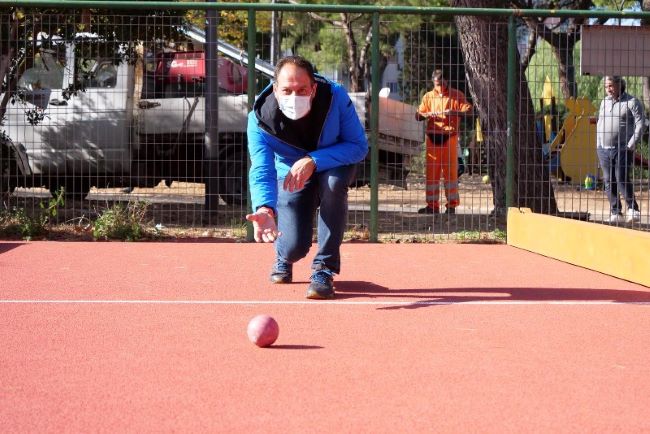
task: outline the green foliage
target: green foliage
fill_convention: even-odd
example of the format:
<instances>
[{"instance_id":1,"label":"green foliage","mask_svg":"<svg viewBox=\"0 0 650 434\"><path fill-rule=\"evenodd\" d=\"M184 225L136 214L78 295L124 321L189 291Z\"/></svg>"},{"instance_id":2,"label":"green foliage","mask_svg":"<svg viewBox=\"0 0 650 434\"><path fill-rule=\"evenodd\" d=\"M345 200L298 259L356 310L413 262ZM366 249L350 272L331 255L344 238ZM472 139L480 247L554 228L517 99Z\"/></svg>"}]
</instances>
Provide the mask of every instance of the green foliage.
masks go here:
<instances>
[{"instance_id":1,"label":"green foliage","mask_svg":"<svg viewBox=\"0 0 650 434\"><path fill-rule=\"evenodd\" d=\"M545 41L539 40L535 54L532 58L525 72L530 92L534 102L536 110L539 110L539 99L541 97L545 79L548 76L551 82L554 94L556 98L558 105L563 105L564 103L560 89L559 72L559 68L557 60L549 44ZM581 44L579 41L575 47L573 55L577 71L576 78L578 92L576 97L583 97L589 99L597 108L604 95L604 88L603 77L597 76L588 76L579 74L579 69L581 54ZM636 77L625 77L627 84L627 92L632 95L638 96L642 95L642 81Z\"/></svg>"},{"instance_id":2,"label":"green foliage","mask_svg":"<svg viewBox=\"0 0 650 434\"><path fill-rule=\"evenodd\" d=\"M633 179L639 179L648 180L650 177L650 170L647 169L639 165L635 165L633 172ZM638 144L636 152L648 161L650 158L650 147L648 142L642 142ZM646 138L648 137L646 134Z\"/></svg>"},{"instance_id":3,"label":"green foliage","mask_svg":"<svg viewBox=\"0 0 650 434\"><path fill-rule=\"evenodd\" d=\"M53 197L46 202L39 201L39 209L35 215L28 215L24 208L14 208L11 210L3 210L0 213L0 236L13 236L20 235L22 239L29 240L38 237L47 235L52 219L56 218L58 214L58 209L65 204L64 193L64 189L60 189L55 192Z\"/></svg>"},{"instance_id":4,"label":"green foliage","mask_svg":"<svg viewBox=\"0 0 650 434\"><path fill-rule=\"evenodd\" d=\"M493 235L496 240L500 241L505 242L507 238L507 234L505 230L500 229L496 229L493 231Z\"/></svg>"},{"instance_id":5,"label":"green foliage","mask_svg":"<svg viewBox=\"0 0 650 434\"><path fill-rule=\"evenodd\" d=\"M95 239L110 240L108 239L133 241L141 239L145 234L145 222L148 205L146 202L138 201L140 202L129 202L127 206L118 203L108 208L102 212L93 224L93 236Z\"/></svg>"},{"instance_id":6,"label":"green foliage","mask_svg":"<svg viewBox=\"0 0 650 434\"><path fill-rule=\"evenodd\" d=\"M364 91L366 81L369 76L371 56L368 51L370 46L369 36L373 14L354 14L344 13L283 13L281 48L283 52L292 52L310 58L321 73L328 75L347 76L346 71L354 71L352 75L359 74L358 80L345 85L353 90ZM381 15L380 30L381 35L380 48L380 69L386 64L387 60L393 56L395 43L402 33L411 31L424 20L428 21L431 17L417 14L397 15ZM379 2L368 0L361 0L355 3L359 5L404 6L443 6L449 3L445 0L425 1L421 0L393 1L386 0ZM308 3L313 4L347 5L351 2L343 0L316 0ZM361 57L365 52L365 58Z\"/></svg>"},{"instance_id":7,"label":"green foliage","mask_svg":"<svg viewBox=\"0 0 650 434\"><path fill-rule=\"evenodd\" d=\"M426 142L422 142L421 151L419 155L412 156L410 167L412 174L424 175L426 168Z\"/></svg>"},{"instance_id":8,"label":"green foliage","mask_svg":"<svg viewBox=\"0 0 650 434\"><path fill-rule=\"evenodd\" d=\"M24 208L14 208L10 210L4 209L0 211L0 237L5 238L12 238L20 236L22 238L28 237L30 240L38 231L34 230L35 224L32 223L32 219L26 215Z\"/></svg>"},{"instance_id":9,"label":"green foliage","mask_svg":"<svg viewBox=\"0 0 650 434\"><path fill-rule=\"evenodd\" d=\"M464 230L457 233L457 237L458 241L463 242L475 242L480 240L481 238L481 234L479 231L473 230Z\"/></svg>"},{"instance_id":10,"label":"green foliage","mask_svg":"<svg viewBox=\"0 0 650 434\"><path fill-rule=\"evenodd\" d=\"M36 237L42 236L47 233L47 217L43 215L35 216L31 216L27 215L24 209L20 208L15 211L15 217L17 221L19 230L22 238L26 240L30 240Z\"/></svg>"},{"instance_id":11,"label":"green foliage","mask_svg":"<svg viewBox=\"0 0 650 434\"><path fill-rule=\"evenodd\" d=\"M457 240L462 243L500 243L506 241L506 233L504 230L496 228L493 232L489 233L482 232L477 230L467 230L459 231L456 236Z\"/></svg>"},{"instance_id":12,"label":"green foliage","mask_svg":"<svg viewBox=\"0 0 650 434\"><path fill-rule=\"evenodd\" d=\"M404 33L405 52L404 53L405 63L400 80L400 86L403 94L404 102L412 104L419 104L423 95L432 88L431 75L434 69L442 69L450 85L464 93L467 97L472 99L467 87L465 69L458 37L452 22L437 22L424 22L413 31Z\"/></svg>"},{"instance_id":13,"label":"green foliage","mask_svg":"<svg viewBox=\"0 0 650 434\"><path fill-rule=\"evenodd\" d=\"M20 214L25 214L23 209L12 208L14 209L8 210L6 209L0 210L0 237L5 238L13 238L19 236L22 238L21 221L22 223L24 217Z\"/></svg>"},{"instance_id":14,"label":"green foliage","mask_svg":"<svg viewBox=\"0 0 650 434\"><path fill-rule=\"evenodd\" d=\"M618 10L622 10L634 7L634 6L638 5L639 1L637 0L593 0L592 2L594 6L607 9Z\"/></svg>"},{"instance_id":15,"label":"green foliage","mask_svg":"<svg viewBox=\"0 0 650 434\"><path fill-rule=\"evenodd\" d=\"M301 46L300 51L301 55L309 59L318 70L329 69L336 66L342 66L341 63L343 53L347 53L347 45L343 33L337 29L329 27L323 27L315 34L310 37L306 37L301 40Z\"/></svg>"},{"instance_id":16,"label":"green foliage","mask_svg":"<svg viewBox=\"0 0 650 434\"><path fill-rule=\"evenodd\" d=\"M230 227L232 230L232 236L238 239L246 239L247 235L247 222L233 217L230 221Z\"/></svg>"}]
</instances>

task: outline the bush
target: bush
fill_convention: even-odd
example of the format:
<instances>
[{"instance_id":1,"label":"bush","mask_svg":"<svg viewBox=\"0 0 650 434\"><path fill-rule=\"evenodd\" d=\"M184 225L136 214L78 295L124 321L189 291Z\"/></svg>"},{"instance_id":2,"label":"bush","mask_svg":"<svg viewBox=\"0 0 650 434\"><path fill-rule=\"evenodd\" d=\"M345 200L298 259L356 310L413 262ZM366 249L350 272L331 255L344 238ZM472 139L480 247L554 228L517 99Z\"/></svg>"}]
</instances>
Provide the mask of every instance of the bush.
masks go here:
<instances>
[{"instance_id":1,"label":"bush","mask_svg":"<svg viewBox=\"0 0 650 434\"><path fill-rule=\"evenodd\" d=\"M65 204L64 193L64 189L59 189L54 193L52 198L48 200L47 204L42 201L39 202L39 211L33 215L28 215L24 208L14 208L10 210L4 210L0 211L0 236L7 237L12 237L17 235L26 240L30 240L36 237L45 236L49 233L51 223L51 219L57 217L59 208Z\"/></svg>"},{"instance_id":2,"label":"bush","mask_svg":"<svg viewBox=\"0 0 650 434\"><path fill-rule=\"evenodd\" d=\"M133 241L141 239L146 234L145 221L148 205L146 202L138 201L140 202L129 202L127 206L121 204L117 204L103 211L95 221L93 225L93 236L96 240L100 239L107 240L111 239Z\"/></svg>"}]
</instances>

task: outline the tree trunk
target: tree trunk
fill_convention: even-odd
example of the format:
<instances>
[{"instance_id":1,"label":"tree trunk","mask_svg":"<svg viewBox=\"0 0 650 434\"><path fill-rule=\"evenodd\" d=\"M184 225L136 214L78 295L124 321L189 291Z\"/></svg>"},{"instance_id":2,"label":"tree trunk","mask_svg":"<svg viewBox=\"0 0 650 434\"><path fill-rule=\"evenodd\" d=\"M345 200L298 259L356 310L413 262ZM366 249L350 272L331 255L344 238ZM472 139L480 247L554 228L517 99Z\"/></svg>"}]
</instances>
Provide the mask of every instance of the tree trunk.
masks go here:
<instances>
[{"instance_id":1,"label":"tree trunk","mask_svg":"<svg viewBox=\"0 0 650 434\"><path fill-rule=\"evenodd\" d=\"M362 85L361 85L363 78L358 62L357 50L358 50L357 44L354 35L352 24L347 14L342 14L342 19L344 32L347 44L349 64L348 69L350 77L350 92L358 92L362 89Z\"/></svg>"},{"instance_id":2,"label":"tree trunk","mask_svg":"<svg viewBox=\"0 0 650 434\"><path fill-rule=\"evenodd\" d=\"M566 43L562 44L559 46L551 46L558 61L560 89L565 100L571 97L577 97L577 83L575 73L575 66L573 53L575 44L574 39L576 38L569 37Z\"/></svg>"},{"instance_id":3,"label":"tree trunk","mask_svg":"<svg viewBox=\"0 0 650 434\"><path fill-rule=\"evenodd\" d=\"M504 213L506 206L505 190L506 182L507 138L507 63L508 31L506 18L497 17L456 16L455 20L460 38L468 79L468 86L474 102L476 112L480 118L483 129L484 141L488 151L489 165L492 169L492 180L496 213ZM534 110L526 79L522 69L518 68L515 78L517 85L515 98L517 115L513 129L515 162L514 179L515 184L513 201L515 206L531 208L534 212L555 213L557 208L553 189L549 179L549 172L545 167L541 145L536 141ZM463 7L500 7L501 2L497 0L452 0L452 6ZM519 55L516 62L519 66Z\"/></svg>"},{"instance_id":4,"label":"tree trunk","mask_svg":"<svg viewBox=\"0 0 650 434\"><path fill-rule=\"evenodd\" d=\"M526 18L524 21L528 27L548 43L551 47L558 62L559 66L558 72L561 91L565 99L577 96L577 84L575 74L574 49L581 37L581 33L580 29L585 20L583 17L573 18L566 18L557 23L551 29L544 24L545 18ZM575 0L571 2L566 2L559 8L574 10L585 10L590 9L593 5L593 0ZM532 6L527 2L517 0L512 0L513 6L517 8L528 8ZM557 30L564 28L561 32Z\"/></svg>"}]
</instances>

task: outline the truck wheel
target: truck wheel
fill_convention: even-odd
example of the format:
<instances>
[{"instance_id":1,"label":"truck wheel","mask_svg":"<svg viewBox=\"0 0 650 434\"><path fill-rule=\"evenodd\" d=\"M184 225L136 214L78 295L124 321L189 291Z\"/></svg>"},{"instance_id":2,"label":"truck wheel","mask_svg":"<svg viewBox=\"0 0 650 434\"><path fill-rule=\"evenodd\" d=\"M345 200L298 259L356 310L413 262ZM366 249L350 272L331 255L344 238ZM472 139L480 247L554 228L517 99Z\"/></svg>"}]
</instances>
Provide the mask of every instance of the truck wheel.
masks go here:
<instances>
[{"instance_id":1,"label":"truck wheel","mask_svg":"<svg viewBox=\"0 0 650 434\"><path fill-rule=\"evenodd\" d=\"M134 186L145 188L154 188L164 177L167 187L171 185L170 174L164 171L169 168L170 163L167 156L162 155L157 152L158 148L167 144L171 139L158 135L146 135L140 134L138 137L139 145L139 149L133 153L131 168L131 175Z\"/></svg>"},{"instance_id":2,"label":"truck wheel","mask_svg":"<svg viewBox=\"0 0 650 434\"><path fill-rule=\"evenodd\" d=\"M159 179L156 173L155 167L155 163L142 161L132 163L131 173L134 186L144 188L152 188L156 186Z\"/></svg>"},{"instance_id":3,"label":"truck wheel","mask_svg":"<svg viewBox=\"0 0 650 434\"><path fill-rule=\"evenodd\" d=\"M90 180L88 176L83 176L74 176L61 178L51 179L46 182L53 197L62 187L64 190L65 197L82 200L86 198L90 190Z\"/></svg>"},{"instance_id":4,"label":"truck wheel","mask_svg":"<svg viewBox=\"0 0 650 434\"><path fill-rule=\"evenodd\" d=\"M370 184L370 161L366 159L357 164L357 170L354 179L350 182L350 187L357 188L365 186Z\"/></svg>"},{"instance_id":5,"label":"truck wheel","mask_svg":"<svg viewBox=\"0 0 650 434\"><path fill-rule=\"evenodd\" d=\"M231 148L222 155L222 160L219 164L219 176L218 183L220 196L225 203L229 205L245 205L247 198L247 154L241 149Z\"/></svg>"},{"instance_id":6,"label":"truck wheel","mask_svg":"<svg viewBox=\"0 0 650 434\"><path fill-rule=\"evenodd\" d=\"M0 194L8 196L12 194L14 190L18 185L17 180L15 176L5 176L0 177Z\"/></svg>"},{"instance_id":7,"label":"truck wheel","mask_svg":"<svg viewBox=\"0 0 650 434\"><path fill-rule=\"evenodd\" d=\"M19 171L12 152L9 146L1 142L0 143L0 193L10 195L18 184Z\"/></svg>"}]
</instances>

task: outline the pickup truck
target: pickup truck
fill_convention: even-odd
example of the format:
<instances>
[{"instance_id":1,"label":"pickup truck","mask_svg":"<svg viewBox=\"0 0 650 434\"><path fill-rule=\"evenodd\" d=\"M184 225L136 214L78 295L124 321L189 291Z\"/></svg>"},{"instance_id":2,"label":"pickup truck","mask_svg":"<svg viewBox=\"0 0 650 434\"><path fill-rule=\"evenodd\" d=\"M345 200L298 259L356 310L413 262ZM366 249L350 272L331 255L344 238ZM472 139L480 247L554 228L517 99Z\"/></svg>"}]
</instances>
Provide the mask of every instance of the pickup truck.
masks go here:
<instances>
[{"instance_id":1,"label":"pickup truck","mask_svg":"<svg viewBox=\"0 0 650 434\"><path fill-rule=\"evenodd\" d=\"M67 192L85 196L92 185L100 188L108 186L129 188L157 185L163 178L168 185L173 180L200 182L204 181L205 85L204 53L200 51L163 51L155 54L141 53L138 63L100 57L80 58L75 56L74 41L38 51L31 68L24 71L17 82L16 104L9 104L0 131L3 186L44 186L53 191L64 186ZM246 122L248 108L247 67L225 57L219 57L219 109L217 159L218 194L227 204L243 204L246 200L247 177ZM420 154L423 140L422 124L415 121L415 107L389 98L387 92L381 91L379 103L379 181L405 187L411 158ZM369 99L367 93L352 93L351 97L362 121L368 125ZM365 160L356 185L369 183L369 160ZM70 89L78 90L71 96Z\"/></svg>"}]
</instances>

